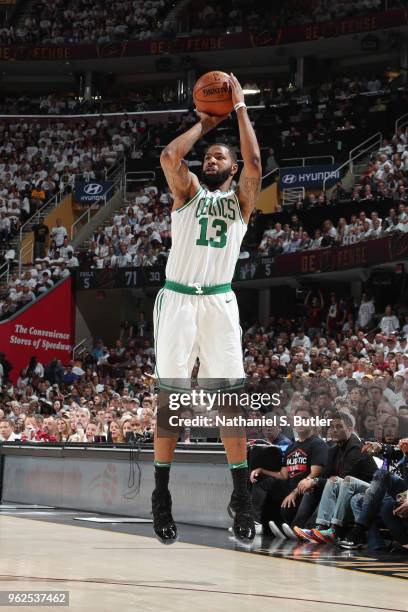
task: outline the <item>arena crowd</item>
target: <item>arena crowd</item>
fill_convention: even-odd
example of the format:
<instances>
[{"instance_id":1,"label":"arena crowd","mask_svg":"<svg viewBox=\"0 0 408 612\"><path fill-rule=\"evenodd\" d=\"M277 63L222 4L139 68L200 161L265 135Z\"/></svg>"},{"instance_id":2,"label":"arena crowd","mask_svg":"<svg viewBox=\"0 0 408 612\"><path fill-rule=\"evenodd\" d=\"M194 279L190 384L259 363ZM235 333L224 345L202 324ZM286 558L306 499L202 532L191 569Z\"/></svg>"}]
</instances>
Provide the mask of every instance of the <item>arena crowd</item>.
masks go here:
<instances>
[{"instance_id":1,"label":"arena crowd","mask_svg":"<svg viewBox=\"0 0 408 612\"><path fill-rule=\"evenodd\" d=\"M51 4L45 1L32 2L32 10L23 15L20 21L14 26L2 28L0 32L0 40L2 44L31 44L56 45L89 43L104 44L132 39L141 40L171 34L173 30L171 23L164 19L171 6L171 2L167 0L118 0L112 4L102 1L96 4L90 0L75 0L67 7L61 0Z\"/></svg>"},{"instance_id":2,"label":"arena crowd","mask_svg":"<svg viewBox=\"0 0 408 612\"><path fill-rule=\"evenodd\" d=\"M402 7L402 3L398 0L394 1L378 0L360 0L356 1L346 0L334 3L327 0L279 0L274 2L272 6L269 2L250 1L244 0L223 2L222 5L212 1L206 0L194 3L195 11L185 11L189 18L185 20L186 25L192 34L252 31L268 30L273 32L282 27L299 26L314 23L336 21L348 18Z\"/></svg>"},{"instance_id":3,"label":"arena crowd","mask_svg":"<svg viewBox=\"0 0 408 612\"><path fill-rule=\"evenodd\" d=\"M20 44L65 45L93 43L100 45L131 40L143 40L189 33L193 35L231 32L275 30L281 27L306 25L311 23L332 21L404 7L402 0L346 0L334 3L324 0L279 0L273 3L252 0L228 1L221 5L209 0L188 2L173 18L169 18L173 4L168 0L119 0L110 5L103 1L96 5L89 0L76 0L67 7L59 0L52 5L44 1L35 2L11 25L4 25L0 31L0 44Z\"/></svg>"}]
</instances>

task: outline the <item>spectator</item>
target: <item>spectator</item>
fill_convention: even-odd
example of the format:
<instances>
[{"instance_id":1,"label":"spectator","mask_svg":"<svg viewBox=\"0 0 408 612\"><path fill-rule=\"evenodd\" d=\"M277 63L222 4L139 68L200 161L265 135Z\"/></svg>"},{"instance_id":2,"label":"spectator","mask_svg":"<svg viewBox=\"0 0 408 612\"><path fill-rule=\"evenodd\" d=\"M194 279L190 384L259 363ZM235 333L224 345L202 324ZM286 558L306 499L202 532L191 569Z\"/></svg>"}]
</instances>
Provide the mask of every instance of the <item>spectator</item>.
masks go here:
<instances>
[{"instance_id":1,"label":"spectator","mask_svg":"<svg viewBox=\"0 0 408 612\"><path fill-rule=\"evenodd\" d=\"M388 335L393 332L397 332L399 329L399 323L398 319L392 312L392 305L387 305L385 309L385 313L380 322L379 326L382 332Z\"/></svg>"},{"instance_id":2,"label":"spectator","mask_svg":"<svg viewBox=\"0 0 408 612\"><path fill-rule=\"evenodd\" d=\"M67 230L62 224L62 220L59 218L56 219L56 224L51 230L51 236L55 243L56 248L59 249L64 245L64 241L68 236Z\"/></svg>"},{"instance_id":3,"label":"spectator","mask_svg":"<svg viewBox=\"0 0 408 612\"><path fill-rule=\"evenodd\" d=\"M49 229L42 219L39 223L33 225L32 230L34 234L34 258L45 258L46 254L46 249L48 241L49 235Z\"/></svg>"},{"instance_id":4,"label":"spectator","mask_svg":"<svg viewBox=\"0 0 408 612\"><path fill-rule=\"evenodd\" d=\"M362 293L361 301L358 312L358 317L357 321L360 328L364 330L367 330L372 322L373 317L375 313L375 308L373 300L368 297L367 293Z\"/></svg>"},{"instance_id":5,"label":"spectator","mask_svg":"<svg viewBox=\"0 0 408 612\"><path fill-rule=\"evenodd\" d=\"M62 442L67 442L69 439L71 435L71 429L69 420L65 418L59 418L57 421L57 431L56 438L57 436L57 441Z\"/></svg>"},{"instance_id":6,"label":"spectator","mask_svg":"<svg viewBox=\"0 0 408 612\"><path fill-rule=\"evenodd\" d=\"M109 435L110 439L113 444L123 443L124 441L121 425L118 421L114 420L112 420L109 426Z\"/></svg>"},{"instance_id":7,"label":"spectator","mask_svg":"<svg viewBox=\"0 0 408 612\"><path fill-rule=\"evenodd\" d=\"M321 475L327 462L327 448L325 443L313 433L313 428L308 425L311 414L308 408L299 407L292 415L300 418L301 424L295 427L299 440L288 447L284 457L283 466L279 472L272 472L261 469L256 469L251 472L250 479L253 485L252 492L256 523L262 525L262 513L267 502L275 520L269 521L269 525L273 533L279 537L284 537L279 527L285 528L295 520L297 512L301 512L302 493L299 486L302 481L309 476L313 478Z\"/></svg>"},{"instance_id":8,"label":"spectator","mask_svg":"<svg viewBox=\"0 0 408 612\"><path fill-rule=\"evenodd\" d=\"M336 413L333 417L329 432L335 446L330 448L328 465L325 472L326 478L318 478L312 482L308 480L298 486L303 495L309 490L321 497L317 512L316 523L316 528L311 530L303 529L296 526L294 530L297 535L313 542L326 543L334 543L338 537L341 529L345 525L346 514L352 495L362 489L366 489L376 470L376 464L372 459L362 452L362 443L354 433L354 418L346 413Z\"/></svg>"},{"instance_id":9,"label":"spectator","mask_svg":"<svg viewBox=\"0 0 408 612\"><path fill-rule=\"evenodd\" d=\"M383 541L377 527L376 522L380 516L395 540L403 550L408 550L407 522L408 514L408 506L405 494L408 486L408 473L407 469L408 449L408 439L399 441L403 462L399 464L404 478L402 478L385 470L376 471L370 485L364 494L357 494L352 498L351 503L355 520L355 525L349 533L340 543L341 548L352 549L362 548L366 540L367 532L371 532L371 538L374 546L380 549L383 545ZM381 445L377 443L367 443L363 448L367 453L374 454L382 451ZM398 453L393 452L399 458Z\"/></svg>"},{"instance_id":10,"label":"spectator","mask_svg":"<svg viewBox=\"0 0 408 612\"><path fill-rule=\"evenodd\" d=\"M19 439L19 435L14 433L13 429L13 425L11 421L7 419L0 420L0 441L5 442L11 442Z\"/></svg>"}]
</instances>

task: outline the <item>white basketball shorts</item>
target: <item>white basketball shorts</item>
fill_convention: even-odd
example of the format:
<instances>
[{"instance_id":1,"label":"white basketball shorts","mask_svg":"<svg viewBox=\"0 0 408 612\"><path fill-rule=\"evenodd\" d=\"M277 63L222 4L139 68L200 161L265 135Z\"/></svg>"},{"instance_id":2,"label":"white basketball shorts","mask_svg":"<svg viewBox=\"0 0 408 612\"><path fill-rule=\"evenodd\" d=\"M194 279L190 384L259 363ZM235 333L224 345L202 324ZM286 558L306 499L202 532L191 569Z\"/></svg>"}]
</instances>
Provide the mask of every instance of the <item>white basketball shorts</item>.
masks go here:
<instances>
[{"instance_id":1,"label":"white basketball shorts","mask_svg":"<svg viewBox=\"0 0 408 612\"><path fill-rule=\"evenodd\" d=\"M221 379L224 386L241 386L245 375L243 365L242 342L242 333L239 321L239 312L236 297L232 290L212 295L190 295L163 288L157 295L154 308L154 329L156 364L156 375L162 388L176 389L185 388L190 380L193 367L198 356L200 363L198 378L200 383L209 379Z\"/></svg>"}]
</instances>

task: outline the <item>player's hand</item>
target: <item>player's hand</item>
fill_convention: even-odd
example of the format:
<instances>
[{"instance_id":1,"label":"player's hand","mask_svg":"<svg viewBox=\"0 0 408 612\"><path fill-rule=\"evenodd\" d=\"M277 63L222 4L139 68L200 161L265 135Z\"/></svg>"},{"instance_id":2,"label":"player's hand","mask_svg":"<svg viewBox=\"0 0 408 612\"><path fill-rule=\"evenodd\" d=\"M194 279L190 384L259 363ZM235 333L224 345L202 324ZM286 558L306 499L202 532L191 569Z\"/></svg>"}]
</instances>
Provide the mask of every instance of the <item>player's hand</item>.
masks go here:
<instances>
[{"instance_id":1,"label":"player's hand","mask_svg":"<svg viewBox=\"0 0 408 612\"><path fill-rule=\"evenodd\" d=\"M245 102L244 93L242 88L238 80L233 73L230 73L230 75L229 84L231 89L232 95L232 99L234 106L238 103L241 102Z\"/></svg>"},{"instance_id":2,"label":"player's hand","mask_svg":"<svg viewBox=\"0 0 408 612\"><path fill-rule=\"evenodd\" d=\"M399 506L395 508L393 512L395 516L397 516L400 518L407 518L408 516L408 501L405 501Z\"/></svg>"},{"instance_id":3,"label":"player's hand","mask_svg":"<svg viewBox=\"0 0 408 612\"><path fill-rule=\"evenodd\" d=\"M399 441L399 445L398 445L400 449L404 454L408 454L408 438L404 438Z\"/></svg>"},{"instance_id":4,"label":"player's hand","mask_svg":"<svg viewBox=\"0 0 408 612\"><path fill-rule=\"evenodd\" d=\"M205 131L207 132L214 128L229 117L229 115L219 116L213 116L203 112L201 112L196 109L195 111L199 118L201 123L202 123Z\"/></svg>"},{"instance_id":5,"label":"player's hand","mask_svg":"<svg viewBox=\"0 0 408 612\"><path fill-rule=\"evenodd\" d=\"M263 468L257 468L251 471L250 478L251 483L256 483L259 476L262 475L263 470L261 469Z\"/></svg>"},{"instance_id":6,"label":"player's hand","mask_svg":"<svg viewBox=\"0 0 408 612\"><path fill-rule=\"evenodd\" d=\"M379 453L382 447L380 443L367 441L361 449L361 452L373 455L373 454L378 453Z\"/></svg>"},{"instance_id":7,"label":"player's hand","mask_svg":"<svg viewBox=\"0 0 408 612\"><path fill-rule=\"evenodd\" d=\"M296 495L295 495L292 493L287 496L286 496L281 505L282 508L286 508L295 507L296 505Z\"/></svg>"}]
</instances>

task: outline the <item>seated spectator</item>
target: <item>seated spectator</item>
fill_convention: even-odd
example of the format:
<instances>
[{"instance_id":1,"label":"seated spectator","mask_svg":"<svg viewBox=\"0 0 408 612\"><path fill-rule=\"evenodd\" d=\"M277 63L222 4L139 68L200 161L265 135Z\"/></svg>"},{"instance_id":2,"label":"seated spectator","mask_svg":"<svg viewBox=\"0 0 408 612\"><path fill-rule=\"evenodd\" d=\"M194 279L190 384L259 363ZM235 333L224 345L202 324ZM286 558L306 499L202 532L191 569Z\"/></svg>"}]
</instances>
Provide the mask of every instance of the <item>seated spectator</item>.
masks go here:
<instances>
[{"instance_id":1,"label":"seated spectator","mask_svg":"<svg viewBox=\"0 0 408 612\"><path fill-rule=\"evenodd\" d=\"M403 458L399 465L403 476L402 478L385 470L376 470L370 485L364 494L356 494L351 501L355 522L353 529L340 542L341 548L352 549L362 548L367 539L367 531L371 537L372 547L378 549L383 548L383 541L378 529L377 522L380 516L385 526L389 529L394 540L403 550L408 551L408 506L406 494L408 487L408 439L404 439L399 442L400 453L389 450L398 458ZM370 454L382 453L382 446L377 443L365 443L364 450Z\"/></svg>"},{"instance_id":2,"label":"seated spectator","mask_svg":"<svg viewBox=\"0 0 408 612\"><path fill-rule=\"evenodd\" d=\"M62 442L67 442L69 439L71 435L71 431L70 424L69 420L65 418L61 418L57 420L57 441Z\"/></svg>"},{"instance_id":3,"label":"seated spectator","mask_svg":"<svg viewBox=\"0 0 408 612\"><path fill-rule=\"evenodd\" d=\"M4 419L0 421L0 442L11 442L19 439L21 435L14 433L14 426L12 421L8 419Z\"/></svg>"},{"instance_id":4,"label":"seated spectator","mask_svg":"<svg viewBox=\"0 0 408 612\"><path fill-rule=\"evenodd\" d=\"M353 495L368 488L376 468L375 462L362 451L363 444L354 433L354 419L346 413L336 413L331 423L329 433L336 446L329 449L329 460L326 472L326 478L304 483L299 486L303 492L319 487L321 498L317 509L316 528L309 530L295 526L294 532L300 537L314 542L325 543L332 543L337 540L346 524L350 501Z\"/></svg>"},{"instance_id":5,"label":"seated spectator","mask_svg":"<svg viewBox=\"0 0 408 612\"><path fill-rule=\"evenodd\" d=\"M120 422L115 420L112 420L109 425L108 442L114 444L120 444L125 442L124 437L122 432L122 428Z\"/></svg>"},{"instance_id":6,"label":"seated spectator","mask_svg":"<svg viewBox=\"0 0 408 612\"><path fill-rule=\"evenodd\" d=\"M272 532L279 537L284 537L279 527L286 529L296 518L297 514L302 512L302 500L303 496L299 487L300 483L309 476L313 478L321 475L327 462L327 448L325 443L315 435L312 428L306 424L311 415L309 409L300 407L292 414L304 420L302 424L294 427L300 439L288 447L284 457L283 466L279 472L272 472L268 470L252 470L250 477L252 485L251 493L254 506L255 520L258 525L262 525L263 513L266 503L274 518L269 523ZM262 531L261 527L257 527L258 533Z\"/></svg>"}]
</instances>

